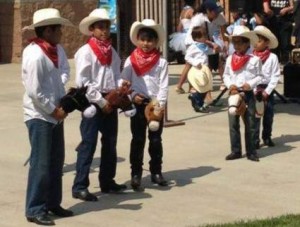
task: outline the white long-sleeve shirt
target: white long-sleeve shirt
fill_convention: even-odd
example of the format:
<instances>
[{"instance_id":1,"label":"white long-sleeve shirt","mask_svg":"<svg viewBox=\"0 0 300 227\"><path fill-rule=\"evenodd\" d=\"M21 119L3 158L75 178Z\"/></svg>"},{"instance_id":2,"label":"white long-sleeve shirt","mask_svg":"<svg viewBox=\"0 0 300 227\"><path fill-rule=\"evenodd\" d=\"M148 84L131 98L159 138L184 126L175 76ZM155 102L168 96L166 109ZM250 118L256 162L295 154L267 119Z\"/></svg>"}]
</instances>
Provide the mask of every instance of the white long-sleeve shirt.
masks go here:
<instances>
[{"instance_id":1,"label":"white long-sleeve shirt","mask_svg":"<svg viewBox=\"0 0 300 227\"><path fill-rule=\"evenodd\" d=\"M147 98L156 98L162 107L166 105L168 94L168 86L169 82L168 77L168 64L166 60L161 57L158 62L153 67L150 71L141 76L137 76L133 68L129 56L125 62L124 67L122 73L122 78L131 82L133 91L132 96L133 98L137 94L141 94Z\"/></svg>"},{"instance_id":2,"label":"white long-sleeve shirt","mask_svg":"<svg viewBox=\"0 0 300 227\"><path fill-rule=\"evenodd\" d=\"M235 71L233 71L231 67L232 55L229 56L226 61L223 77L225 86L228 88L232 85L234 85L238 87L241 87L246 83L250 85L251 89L254 89L262 80L262 64L261 60L257 57L251 54L251 50L248 50L247 54L251 55L251 57L249 60L242 69Z\"/></svg>"},{"instance_id":3,"label":"white long-sleeve shirt","mask_svg":"<svg viewBox=\"0 0 300 227\"><path fill-rule=\"evenodd\" d=\"M112 61L110 66L102 65L98 59L89 45L85 43L75 54L76 80L76 85L79 87L83 86L88 86L87 97L90 102L98 104L102 109L106 104L107 102L101 94L102 93L107 93L121 85L122 81L120 75L120 67L121 61L116 51L112 47Z\"/></svg>"},{"instance_id":4,"label":"white long-sleeve shirt","mask_svg":"<svg viewBox=\"0 0 300 227\"><path fill-rule=\"evenodd\" d=\"M195 67L196 67L200 64L204 64L204 65L208 66L209 62L208 61L208 55L213 53L213 52L212 48L208 48L207 54L199 48L197 47L196 42L193 42L188 48L186 52L185 59L188 63Z\"/></svg>"},{"instance_id":5,"label":"white long-sleeve shirt","mask_svg":"<svg viewBox=\"0 0 300 227\"><path fill-rule=\"evenodd\" d=\"M270 95L277 85L280 77L280 68L278 60L278 58L274 53L270 53L270 55L267 60L266 60L262 66L262 72L263 76L262 79L261 84L267 84L267 86L265 90L266 93Z\"/></svg>"},{"instance_id":6,"label":"white long-sleeve shirt","mask_svg":"<svg viewBox=\"0 0 300 227\"><path fill-rule=\"evenodd\" d=\"M58 122L50 115L54 110L56 106L58 106L61 97L65 95L65 90L64 86L70 78L70 70L68 61L65 53L63 49L60 45L57 45L58 57L58 68L55 67L53 63L38 45L32 42L24 49L22 57L22 81L25 88L25 92L23 99L24 121L26 121L37 118L56 124Z\"/></svg>"}]
</instances>

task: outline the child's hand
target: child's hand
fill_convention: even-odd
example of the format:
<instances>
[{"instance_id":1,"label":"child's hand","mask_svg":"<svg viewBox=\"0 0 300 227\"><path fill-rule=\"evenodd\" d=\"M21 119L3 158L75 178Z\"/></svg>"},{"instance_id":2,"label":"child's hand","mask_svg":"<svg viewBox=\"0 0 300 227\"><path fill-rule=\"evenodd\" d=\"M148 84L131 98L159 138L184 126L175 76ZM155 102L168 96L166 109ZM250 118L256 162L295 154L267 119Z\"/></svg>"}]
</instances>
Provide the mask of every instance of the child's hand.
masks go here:
<instances>
[{"instance_id":1,"label":"child's hand","mask_svg":"<svg viewBox=\"0 0 300 227\"><path fill-rule=\"evenodd\" d=\"M108 103L101 109L104 114L110 114L113 110L112 106Z\"/></svg>"},{"instance_id":2,"label":"child's hand","mask_svg":"<svg viewBox=\"0 0 300 227\"><path fill-rule=\"evenodd\" d=\"M122 88L123 86L126 87L130 87L131 86L131 82L126 80L123 80L122 83Z\"/></svg>"},{"instance_id":3,"label":"child's hand","mask_svg":"<svg viewBox=\"0 0 300 227\"><path fill-rule=\"evenodd\" d=\"M60 121L66 118L68 114L60 107L59 108L55 108L53 112L51 114L52 117L59 121Z\"/></svg>"},{"instance_id":4,"label":"child's hand","mask_svg":"<svg viewBox=\"0 0 300 227\"><path fill-rule=\"evenodd\" d=\"M142 104L145 97L139 94L138 94L134 96L133 101L135 103L139 105L141 105Z\"/></svg>"},{"instance_id":5,"label":"child's hand","mask_svg":"<svg viewBox=\"0 0 300 227\"><path fill-rule=\"evenodd\" d=\"M221 52L221 47L218 45L214 43L213 44L213 49L215 53L217 53Z\"/></svg>"},{"instance_id":6,"label":"child's hand","mask_svg":"<svg viewBox=\"0 0 300 227\"><path fill-rule=\"evenodd\" d=\"M251 89L250 85L248 83L244 83L246 84L243 84L242 89L245 91L250 91Z\"/></svg>"},{"instance_id":7,"label":"child's hand","mask_svg":"<svg viewBox=\"0 0 300 227\"><path fill-rule=\"evenodd\" d=\"M269 97L269 96L264 90L262 93L262 97L264 101L267 101Z\"/></svg>"}]
</instances>

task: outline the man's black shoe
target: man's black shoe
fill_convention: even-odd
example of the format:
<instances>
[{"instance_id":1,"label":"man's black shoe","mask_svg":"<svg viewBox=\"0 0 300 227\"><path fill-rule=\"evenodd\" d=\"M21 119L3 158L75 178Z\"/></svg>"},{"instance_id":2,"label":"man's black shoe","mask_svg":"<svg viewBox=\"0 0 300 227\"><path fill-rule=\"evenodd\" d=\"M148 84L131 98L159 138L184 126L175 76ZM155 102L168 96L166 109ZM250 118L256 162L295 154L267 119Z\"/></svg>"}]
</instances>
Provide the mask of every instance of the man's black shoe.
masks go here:
<instances>
[{"instance_id":1,"label":"man's black shoe","mask_svg":"<svg viewBox=\"0 0 300 227\"><path fill-rule=\"evenodd\" d=\"M229 153L231 154L227 155L225 159L228 160L233 160L238 159L242 157L241 153Z\"/></svg>"},{"instance_id":2,"label":"man's black shoe","mask_svg":"<svg viewBox=\"0 0 300 227\"><path fill-rule=\"evenodd\" d=\"M55 223L51 218L50 219L48 215L44 214L43 215L39 215L35 217L27 217L27 221L29 222L33 222L39 225L45 225L50 226L55 225Z\"/></svg>"},{"instance_id":3,"label":"man's black shoe","mask_svg":"<svg viewBox=\"0 0 300 227\"><path fill-rule=\"evenodd\" d=\"M249 159L249 160L258 162L259 160L259 158L257 154L249 154L248 156L247 154L247 159Z\"/></svg>"},{"instance_id":4,"label":"man's black shoe","mask_svg":"<svg viewBox=\"0 0 300 227\"><path fill-rule=\"evenodd\" d=\"M268 138L263 140L264 141L264 145L271 147L274 147L275 145L273 141L272 142L271 138Z\"/></svg>"},{"instance_id":5,"label":"man's black shoe","mask_svg":"<svg viewBox=\"0 0 300 227\"><path fill-rule=\"evenodd\" d=\"M137 192L141 192L144 191L144 188L145 187L141 186L141 177L140 177L136 175L132 177L131 182L132 189Z\"/></svg>"},{"instance_id":6,"label":"man's black shoe","mask_svg":"<svg viewBox=\"0 0 300 227\"><path fill-rule=\"evenodd\" d=\"M124 184L118 184L113 181L109 186L101 187L101 192L104 193L109 193L111 192L116 193L121 192L127 189L127 186Z\"/></svg>"},{"instance_id":7,"label":"man's black shoe","mask_svg":"<svg viewBox=\"0 0 300 227\"><path fill-rule=\"evenodd\" d=\"M70 217L74 215L73 211L65 209L60 206L57 206L59 207L49 209L50 212L57 216L62 217Z\"/></svg>"},{"instance_id":8,"label":"man's black shoe","mask_svg":"<svg viewBox=\"0 0 300 227\"><path fill-rule=\"evenodd\" d=\"M73 198L75 198L85 201L98 201L97 197L89 192L88 190L81 190L83 191L73 192L72 194Z\"/></svg>"},{"instance_id":9,"label":"man's black shoe","mask_svg":"<svg viewBox=\"0 0 300 227\"><path fill-rule=\"evenodd\" d=\"M166 181L162 175L163 174L151 174L151 180L152 182L161 186L168 186L168 182Z\"/></svg>"}]
</instances>

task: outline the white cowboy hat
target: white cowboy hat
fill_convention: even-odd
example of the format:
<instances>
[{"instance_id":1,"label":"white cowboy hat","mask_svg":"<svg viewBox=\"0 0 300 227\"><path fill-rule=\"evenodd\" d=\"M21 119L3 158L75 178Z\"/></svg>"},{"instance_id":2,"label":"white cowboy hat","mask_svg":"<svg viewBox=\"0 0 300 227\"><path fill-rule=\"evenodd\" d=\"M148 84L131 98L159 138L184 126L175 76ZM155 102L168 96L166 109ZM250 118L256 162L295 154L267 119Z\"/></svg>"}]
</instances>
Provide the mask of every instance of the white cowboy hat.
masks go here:
<instances>
[{"instance_id":1,"label":"white cowboy hat","mask_svg":"<svg viewBox=\"0 0 300 227\"><path fill-rule=\"evenodd\" d=\"M194 89L201 93L204 93L208 91L212 90L212 75L211 71L206 65L202 65L201 69L195 67L191 67L191 68L188 73L188 80L191 84Z\"/></svg>"},{"instance_id":2,"label":"white cowboy hat","mask_svg":"<svg viewBox=\"0 0 300 227\"><path fill-rule=\"evenodd\" d=\"M60 12L56 9L52 8L45 8L36 11L33 16L33 24L32 24L29 26L24 27L23 30L27 30L28 29L32 30L37 27L40 27L50 25L56 25L56 24L68 26L75 26L67 19L63 18L60 16Z\"/></svg>"},{"instance_id":3,"label":"white cowboy hat","mask_svg":"<svg viewBox=\"0 0 300 227\"><path fill-rule=\"evenodd\" d=\"M257 43L258 41L258 37L255 33L254 31L249 31L251 30L247 27L243 25L237 25L236 27L235 25L232 35L225 35L230 39L228 40L232 40L233 37L243 37L249 39L251 44L253 45Z\"/></svg>"},{"instance_id":4,"label":"white cowboy hat","mask_svg":"<svg viewBox=\"0 0 300 227\"><path fill-rule=\"evenodd\" d=\"M270 42L269 47L271 49L275 49L278 45L278 41L275 35L267 28L265 26L259 25L254 28L254 32L258 35L260 35L267 38Z\"/></svg>"},{"instance_id":5,"label":"white cowboy hat","mask_svg":"<svg viewBox=\"0 0 300 227\"><path fill-rule=\"evenodd\" d=\"M89 36L92 34L90 30L89 29L90 25L98 21L102 21L106 20L111 22L112 24L115 19L110 19L107 10L103 8L99 8L101 9L94 9L88 16L81 20L80 24L79 25L79 29L82 34Z\"/></svg>"},{"instance_id":6,"label":"white cowboy hat","mask_svg":"<svg viewBox=\"0 0 300 227\"><path fill-rule=\"evenodd\" d=\"M150 19L145 19L141 22L137 21L132 24L130 31L130 38L132 42L136 47L137 45L137 36L138 32L141 28L146 27L153 29L157 34L158 36L158 40L157 47L161 46L164 41L165 37L165 32L163 27L155 22L154 20Z\"/></svg>"}]
</instances>

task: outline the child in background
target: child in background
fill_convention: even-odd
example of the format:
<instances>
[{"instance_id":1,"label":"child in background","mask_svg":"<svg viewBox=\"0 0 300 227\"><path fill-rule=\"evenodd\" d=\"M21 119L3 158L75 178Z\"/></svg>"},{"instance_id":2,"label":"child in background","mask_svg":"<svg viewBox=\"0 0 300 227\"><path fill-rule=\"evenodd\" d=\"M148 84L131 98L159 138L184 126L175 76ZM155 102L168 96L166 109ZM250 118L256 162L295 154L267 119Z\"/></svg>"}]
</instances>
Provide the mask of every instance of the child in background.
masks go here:
<instances>
[{"instance_id":1,"label":"child in background","mask_svg":"<svg viewBox=\"0 0 300 227\"><path fill-rule=\"evenodd\" d=\"M191 35L194 41L189 47L186 54L185 58L186 62L192 66L192 67L189 71L188 75L188 79L192 87L190 90L190 94L188 97L191 101L193 107L196 112L202 112L206 113L209 112L208 107L210 100L205 102L205 98L208 92L212 90L212 75L210 70L208 67L208 55L213 52L213 48L210 48L214 45L218 47L217 45L209 41L207 38L206 28L203 26L197 26L193 28ZM204 83L196 83L201 81ZM204 77L206 78L199 78Z\"/></svg>"},{"instance_id":2,"label":"child in background","mask_svg":"<svg viewBox=\"0 0 300 227\"><path fill-rule=\"evenodd\" d=\"M265 109L263 117L263 123L262 137L264 145L271 146L271 147L275 145L271 138L272 133L272 129L274 114L274 99L273 92L278 83L280 76L280 70L279 63L277 55L271 52L270 49L275 49L278 45L278 41L276 37L269 29L264 26L258 26L253 30L257 35L259 39L254 48L253 54L261 59L262 63L262 73L263 77L261 83L257 87L256 91L262 93L262 99L265 103ZM260 149L260 138L259 140L261 117L256 118L256 128L255 135L256 149Z\"/></svg>"},{"instance_id":3,"label":"child in background","mask_svg":"<svg viewBox=\"0 0 300 227\"><path fill-rule=\"evenodd\" d=\"M169 47L173 50L177 52L182 52L183 55L185 55L186 51L185 38L188 30L191 23L191 19L193 15L194 10L193 8L195 1L196 0L184 0L185 4L180 14L180 21L177 27L177 32L170 35Z\"/></svg>"},{"instance_id":4,"label":"child in background","mask_svg":"<svg viewBox=\"0 0 300 227\"><path fill-rule=\"evenodd\" d=\"M141 184L141 180L143 169L143 164L144 150L146 139L147 122L145 114L146 101L154 99L158 101L160 108L164 108L167 102L168 90L168 62L164 59L160 57L160 53L158 49L163 43L165 32L162 26L157 24L151 19L145 19L141 22L137 21L132 24L130 32L130 36L132 43L137 47L126 60L122 74L122 78L131 82L133 91L132 95L132 99L138 112L131 119L131 129L132 137L130 149L131 179L131 185L134 191L143 191L144 189ZM160 186L167 186L168 184L162 174L162 165L163 149L162 144L163 118L160 123L157 131L148 130L150 162L151 181Z\"/></svg>"}]
</instances>

